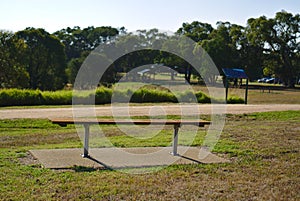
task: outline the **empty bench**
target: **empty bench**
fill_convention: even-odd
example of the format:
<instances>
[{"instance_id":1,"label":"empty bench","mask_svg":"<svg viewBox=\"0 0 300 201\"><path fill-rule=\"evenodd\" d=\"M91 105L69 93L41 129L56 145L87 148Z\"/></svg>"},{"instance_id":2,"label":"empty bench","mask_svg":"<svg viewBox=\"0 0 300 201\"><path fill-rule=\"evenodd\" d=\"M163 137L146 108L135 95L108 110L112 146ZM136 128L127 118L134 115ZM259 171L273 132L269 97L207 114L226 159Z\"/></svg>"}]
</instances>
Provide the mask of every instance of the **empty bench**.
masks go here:
<instances>
[{"instance_id":1,"label":"empty bench","mask_svg":"<svg viewBox=\"0 0 300 201\"><path fill-rule=\"evenodd\" d=\"M153 120L121 120L99 119L75 119L69 118L71 119L51 119L52 124L57 124L63 127L65 127L69 124L79 124L83 125L85 130L84 135L84 146L83 157L89 157L89 142L90 126L92 125L99 124L97 125L101 124L116 125L114 124L123 125L128 125L132 124L139 125L173 125L174 129L172 148L172 155L177 155L178 134L179 128L183 125L194 125L200 127L204 127L205 125L209 125L210 123L209 121L199 120L198 121L194 120L165 120L161 119Z\"/></svg>"}]
</instances>

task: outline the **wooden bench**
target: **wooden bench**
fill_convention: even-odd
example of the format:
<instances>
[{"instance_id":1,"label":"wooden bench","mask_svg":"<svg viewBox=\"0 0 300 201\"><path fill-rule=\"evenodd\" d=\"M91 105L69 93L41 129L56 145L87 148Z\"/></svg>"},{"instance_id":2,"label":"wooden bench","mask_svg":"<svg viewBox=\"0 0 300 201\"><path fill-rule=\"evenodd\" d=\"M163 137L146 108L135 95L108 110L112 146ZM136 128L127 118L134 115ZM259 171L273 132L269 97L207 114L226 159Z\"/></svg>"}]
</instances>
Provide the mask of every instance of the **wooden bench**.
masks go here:
<instances>
[{"instance_id":1,"label":"wooden bench","mask_svg":"<svg viewBox=\"0 0 300 201\"><path fill-rule=\"evenodd\" d=\"M174 131L172 147L172 155L177 155L178 133L178 131L181 125L194 125L199 127L203 127L210 124L210 122L208 121L198 120L200 121L192 120L165 120L161 119L153 120L141 120L143 119L135 120L122 120L100 119L75 119L69 118L71 119L51 119L52 124L57 124L63 127L65 127L69 124L81 124L83 125L85 130L84 135L84 148L83 157L88 157L89 155L89 143L90 125L99 124L106 124L115 125L113 124L128 125L132 124L139 125L150 125L148 124L157 125L173 125L174 127Z\"/></svg>"}]
</instances>

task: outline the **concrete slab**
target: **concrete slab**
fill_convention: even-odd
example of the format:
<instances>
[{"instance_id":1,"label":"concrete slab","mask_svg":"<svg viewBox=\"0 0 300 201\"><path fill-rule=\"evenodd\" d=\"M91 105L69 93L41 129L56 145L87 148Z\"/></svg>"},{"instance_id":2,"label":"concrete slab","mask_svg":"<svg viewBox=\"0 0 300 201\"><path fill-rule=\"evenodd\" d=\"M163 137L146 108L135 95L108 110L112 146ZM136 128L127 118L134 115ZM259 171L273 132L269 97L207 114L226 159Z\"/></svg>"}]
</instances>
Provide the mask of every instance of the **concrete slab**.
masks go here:
<instances>
[{"instance_id":1,"label":"concrete slab","mask_svg":"<svg viewBox=\"0 0 300 201\"><path fill-rule=\"evenodd\" d=\"M128 148L91 148L89 151L91 157L85 158L82 157L82 149L58 149L36 150L30 150L30 152L45 168L60 169L67 169L76 166L80 166L96 168L118 169L129 168L154 167L155 166L165 166L173 164L182 164L205 163L222 163L229 162L229 160L220 157L197 147L190 147L178 146L178 155L176 156L171 155L172 147L150 147Z\"/></svg>"},{"instance_id":2,"label":"concrete slab","mask_svg":"<svg viewBox=\"0 0 300 201\"><path fill-rule=\"evenodd\" d=\"M40 162L42 166L46 168L57 169L65 169L70 168L76 166L80 166L96 168L103 168L103 166L98 163L87 158L83 158L82 155L82 149L73 148L71 149L56 149L34 150L30 150L29 153L36 159Z\"/></svg>"}]
</instances>

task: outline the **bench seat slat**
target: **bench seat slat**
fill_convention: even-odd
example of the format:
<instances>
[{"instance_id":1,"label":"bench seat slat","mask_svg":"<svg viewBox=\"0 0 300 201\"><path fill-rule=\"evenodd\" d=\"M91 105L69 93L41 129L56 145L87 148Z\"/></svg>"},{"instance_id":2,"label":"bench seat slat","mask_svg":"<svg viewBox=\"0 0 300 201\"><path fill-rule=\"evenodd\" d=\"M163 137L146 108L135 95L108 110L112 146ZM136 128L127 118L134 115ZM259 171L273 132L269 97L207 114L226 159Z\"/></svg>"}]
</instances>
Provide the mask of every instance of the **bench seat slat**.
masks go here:
<instances>
[{"instance_id":1,"label":"bench seat slat","mask_svg":"<svg viewBox=\"0 0 300 201\"><path fill-rule=\"evenodd\" d=\"M210 123L209 121L199 120L200 121L192 120L167 120L159 119L151 120L145 119L131 120L123 119L125 120L119 119L121 120L105 119L51 119L51 122L58 125L65 126L68 124L122 124L126 125L130 124L141 125L147 125L151 124L158 125L194 125L203 127L205 125L209 125Z\"/></svg>"}]
</instances>

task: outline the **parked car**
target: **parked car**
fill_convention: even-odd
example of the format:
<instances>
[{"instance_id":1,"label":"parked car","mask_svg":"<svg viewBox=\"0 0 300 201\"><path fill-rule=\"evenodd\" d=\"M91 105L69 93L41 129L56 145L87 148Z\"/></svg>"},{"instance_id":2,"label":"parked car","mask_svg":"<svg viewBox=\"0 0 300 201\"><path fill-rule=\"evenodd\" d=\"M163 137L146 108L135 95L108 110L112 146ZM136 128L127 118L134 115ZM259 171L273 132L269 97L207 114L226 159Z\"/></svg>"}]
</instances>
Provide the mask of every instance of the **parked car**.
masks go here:
<instances>
[{"instance_id":1,"label":"parked car","mask_svg":"<svg viewBox=\"0 0 300 201\"><path fill-rule=\"evenodd\" d=\"M266 83L271 83L278 84L282 83L280 79L278 78L271 78L267 80L266 79Z\"/></svg>"},{"instance_id":2,"label":"parked car","mask_svg":"<svg viewBox=\"0 0 300 201\"><path fill-rule=\"evenodd\" d=\"M257 80L259 81L257 82L262 83L270 83L273 84L271 83L278 84L276 83L280 84L281 82L282 81L278 78L265 77Z\"/></svg>"},{"instance_id":3,"label":"parked car","mask_svg":"<svg viewBox=\"0 0 300 201\"><path fill-rule=\"evenodd\" d=\"M275 79L276 78L270 78L266 80L265 83L274 83Z\"/></svg>"},{"instance_id":4,"label":"parked car","mask_svg":"<svg viewBox=\"0 0 300 201\"><path fill-rule=\"evenodd\" d=\"M271 78L269 77L263 77L265 78L258 79L257 82L262 83L266 83L267 80Z\"/></svg>"}]
</instances>

